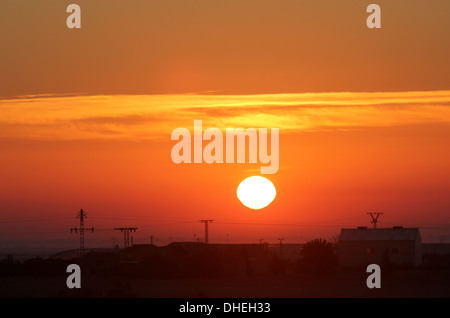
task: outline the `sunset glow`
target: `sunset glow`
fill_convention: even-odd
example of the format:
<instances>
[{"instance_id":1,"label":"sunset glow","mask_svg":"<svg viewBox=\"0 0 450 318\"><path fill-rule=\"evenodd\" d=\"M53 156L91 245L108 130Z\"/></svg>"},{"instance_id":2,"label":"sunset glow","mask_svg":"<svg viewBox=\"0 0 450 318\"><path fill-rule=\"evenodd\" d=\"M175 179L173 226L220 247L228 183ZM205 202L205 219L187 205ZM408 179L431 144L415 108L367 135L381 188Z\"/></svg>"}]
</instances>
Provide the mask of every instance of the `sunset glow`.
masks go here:
<instances>
[{"instance_id":1,"label":"sunset glow","mask_svg":"<svg viewBox=\"0 0 450 318\"><path fill-rule=\"evenodd\" d=\"M370 225L366 211L383 211L379 226L420 226L424 241L450 241L450 62L450 1L437 1L430 5L419 2L380 0L382 28L367 28L367 4L356 1L212 1L208 0L188 1L76 1L82 11L81 29L69 29L66 25L68 2L15 0L0 2L0 58L0 247L8 254L10 249L30 245L77 248L78 242L68 230L78 224L75 215L81 208L87 212L86 227L95 226L95 235L86 237L86 246L114 246L122 236L113 228L127 226L140 228L134 235L135 243L148 243L151 235L156 245L201 239L204 235L201 220L214 220L209 229L211 242L255 243L262 238L272 243L283 237L284 243L331 237L344 227ZM248 152L243 163L195 162L193 141L191 163L173 161L171 154L177 140L170 139L174 128L184 128L193 134L195 121L202 121L202 131L216 127L226 139L226 128L279 128L279 148L274 173L265 175L261 169L270 165L259 160L250 163ZM265 176L276 188L276 199L259 211L252 211L236 197L237 186L249 176ZM212 140L203 140L204 149Z\"/></svg>"},{"instance_id":2,"label":"sunset glow","mask_svg":"<svg viewBox=\"0 0 450 318\"><path fill-rule=\"evenodd\" d=\"M34 96L0 100L0 134L2 150L0 195L5 211L20 218L28 218L37 214L65 216L63 220L53 220L61 226L70 227L73 214L82 205L90 214L89 221L105 229L118 223L112 215L118 215L125 209L128 222L153 231L168 240L167 231L175 231L183 238L198 230L197 220L206 216L218 220L212 225L217 236L229 231L229 223L283 224L287 218L302 228L301 237L312 237L320 230L331 234L344 225L357 225L367 221L364 212L368 209L381 209L386 212L383 221L390 224L403 223L407 212L409 222L414 225L432 214L434 222L445 222L450 204L445 194L449 186L450 136L450 91L423 91L413 92L335 93L242 95L154 95ZM280 170L269 178L277 184L277 201L265 208L263 214L249 215L247 208L236 199L236 185L249 174L259 174L261 164L204 164L178 165L173 163L170 156L175 142L170 140L171 131L178 126L193 130L193 121L197 118L203 120L203 128L216 127L225 132L226 127L278 127L280 132ZM290 226L281 230L300 240L298 228ZM264 228L252 227L245 230L248 236L257 235ZM329 222L329 209L339 213L339 220ZM275 225L265 230L275 237L281 229ZM242 225L236 224L235 237L240 236ZM31 238L33 232L26 230Z\"/></svg>"}]
</instances>

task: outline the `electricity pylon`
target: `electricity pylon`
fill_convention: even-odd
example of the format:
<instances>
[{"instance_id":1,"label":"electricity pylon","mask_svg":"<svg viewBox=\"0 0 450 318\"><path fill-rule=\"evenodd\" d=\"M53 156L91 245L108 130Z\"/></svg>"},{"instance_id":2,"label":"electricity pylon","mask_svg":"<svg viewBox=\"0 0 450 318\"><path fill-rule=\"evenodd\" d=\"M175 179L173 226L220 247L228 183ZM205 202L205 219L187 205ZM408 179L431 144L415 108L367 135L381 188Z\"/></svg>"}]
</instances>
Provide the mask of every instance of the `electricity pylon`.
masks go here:
<instances>
[{"instance_id":1,"label":"electricity pylon","mask_svg":"<svg viewBox=\"0 0 450 318\"><path fill-rule=\"evenodd\" d=\"M133 231L136 232L137 228L138 227L132 227L124 228L126 227L122 227L120 228L115 228L115 230L119 230L124 233L124 248L126 248L130 246L130 240L129 235L130 231L133 232Z\"/></svg>"},{"instance_id":2,"label":"electricity pylon","mask_svg":"<svg viewBox=\"0 0 450 318\"><path fill-rule=\"evenodd\" d=\"M384 213L378 212L368 212L370 213L366 213L371 216L372 220L371 223L373 224L373 228L376 229L376 225L378 221L379 216Z\"/></svg>"},{"instance_id":3,"label":"electricity pylon","mask_svg":"<svg viewBox=\"0 0 450 318\"><path fill-rule=\"evenodd\" d=\"M77 233L79 230L80 234L80 245L79 256L80 258L84 256L85 251L84 246L84 231L87 230L94 232L94 227L90 228L84 228L84 218L87 218L87 214L83 209L79 209L81 210L77 213L77 218L81 219L80 220L80 226L79 228L75 227L70 229L71 233L73 232Z\"/></svg>"}]
</instances>

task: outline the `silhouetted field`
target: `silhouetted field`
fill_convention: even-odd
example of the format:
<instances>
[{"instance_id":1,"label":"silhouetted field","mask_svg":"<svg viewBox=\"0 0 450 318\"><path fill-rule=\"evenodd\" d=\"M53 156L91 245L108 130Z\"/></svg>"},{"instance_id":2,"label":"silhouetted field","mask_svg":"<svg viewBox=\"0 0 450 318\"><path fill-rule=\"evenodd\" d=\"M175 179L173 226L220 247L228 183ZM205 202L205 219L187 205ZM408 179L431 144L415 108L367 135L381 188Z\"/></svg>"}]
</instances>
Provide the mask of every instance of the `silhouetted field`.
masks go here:
<instances>
[{"instance_id":1,"label":"silhouetted field","mask_svg":"<svg viewBox=\"0 0 450 318\"><path fill-rule=\"evenodd\" d=\"M101 252L90 252L81 259L52 258L48 259L35 258L24 261L5 260L0 262L0 297L95 297L202 298L230 298L237 297L254 298L358 297L450 297L450 255L427 254L423 256L423 263L420 268L400 266L388 263L381 267L381 289L369 289L366 284L367 274L365 267L346 269L339 267L333 251L325 241L309 245L314 249L302 248L302 259L290 261L268 251L264 245L258 244L253 246L243 245L218 246L202 244L175 244L162 249L152 246L135 246L129 249ZM82 267L81 289L69 289L66 285L66 280L69 275L66 271L67 266L74 263Z\"/></svg>"},{"instance_id":2,"label":"silhouetted field","mask_svg":"<svg viewBox=\"0 0 450 318\"><path fill-rule=\"evenodd\" d=\"M191 298L214 298L223 297L228 298L243 297L294 298L317 297L450 297L450 270L411 270L397 272L382 276L381 289L367 289L366 284L367 274L362 271L344 271L330 277L297 274L289 275L273 275L261 277L237 277L194 279L142 279L121 277L117 278L92 276L82 279L82 288L70 290L66 286L66 276L48 277L0 277L0 297L135 297L158 298L186 297Z\"/></svg>"}]
</instances>

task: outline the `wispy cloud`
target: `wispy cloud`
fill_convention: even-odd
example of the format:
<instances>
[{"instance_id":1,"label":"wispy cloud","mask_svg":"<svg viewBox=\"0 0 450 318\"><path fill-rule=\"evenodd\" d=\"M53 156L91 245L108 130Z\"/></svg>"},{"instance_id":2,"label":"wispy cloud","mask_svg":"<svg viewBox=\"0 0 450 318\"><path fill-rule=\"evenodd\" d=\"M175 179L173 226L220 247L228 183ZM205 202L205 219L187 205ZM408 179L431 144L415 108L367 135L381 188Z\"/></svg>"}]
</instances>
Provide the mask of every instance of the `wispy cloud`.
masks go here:
<instances>
[{"instance_id":1,"label":"wispy cloud","mask_svg":"<svg viewBox=\"0 0 450 318\"><path fill-rule=\"evenodd\" d=\"M333 93L244 95L117 95L73 96L29 96L22 98L0 100L0 138L8 138L58 140L118 138L135 139L165 139L175 127L192 127L194 119L202 119L205 127L275 127L280 128L280 132L293 132L387 126L439 123L450 123L450 91L420 91L409 92L353 93L349 92Z\"/></svg>"}]
</instances>

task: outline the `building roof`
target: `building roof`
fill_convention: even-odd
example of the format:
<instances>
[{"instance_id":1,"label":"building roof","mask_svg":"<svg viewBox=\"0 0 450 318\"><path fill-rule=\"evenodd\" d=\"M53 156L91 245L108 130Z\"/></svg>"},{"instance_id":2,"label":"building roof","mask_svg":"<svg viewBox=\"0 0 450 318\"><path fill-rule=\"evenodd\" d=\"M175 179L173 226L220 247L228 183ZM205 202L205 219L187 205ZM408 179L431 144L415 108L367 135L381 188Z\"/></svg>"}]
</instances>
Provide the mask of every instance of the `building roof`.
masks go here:
<instances>
[{"instance_id":1,"label":"building roof","mask_svg":"<svg viewBox=\"0 0 450 318\"><path fill-rule=\"evenodd\" d=\"M364 227L360 227L355 229L342 229L339 241L409 241L409 240L413 241L420 237L419 230L418 228L407 228L399 227L389 228L369 229Z\"/></svg>"}]
</instances>

